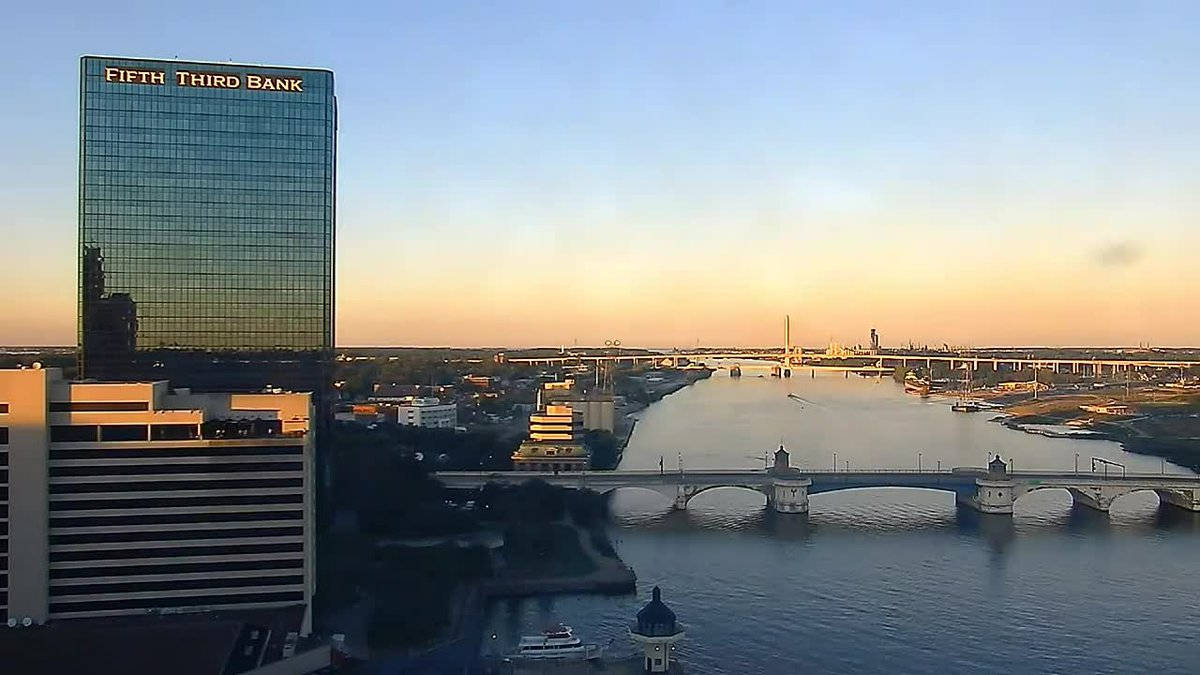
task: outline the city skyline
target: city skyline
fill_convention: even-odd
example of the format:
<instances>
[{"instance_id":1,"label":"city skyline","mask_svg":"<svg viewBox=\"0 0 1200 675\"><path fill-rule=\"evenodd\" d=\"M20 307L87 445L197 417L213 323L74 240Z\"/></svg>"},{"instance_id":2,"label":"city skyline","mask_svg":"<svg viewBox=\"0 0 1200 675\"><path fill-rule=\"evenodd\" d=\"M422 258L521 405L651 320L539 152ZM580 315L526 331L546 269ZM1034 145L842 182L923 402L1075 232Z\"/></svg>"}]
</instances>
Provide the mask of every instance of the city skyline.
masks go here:
<instances>
[{"instance_id":1,"label":"city skyline","mask_svg":"<svg viewBox=\"0 0 1200 675\"><path fill-rule=\"evenodd\" d=\"M903 9L866 3L847 8L802 9L761 4L570 9L531 4L518 11L377 6L353 16L319 5L291 8L216 6L210 15L185 18L171 7L121 14L80 4L65 26L44 7L19 7L1 67L10 88L0 112L0 140L14 158L2 168L7 245L0 252L6 287L0 311L19 318L0 329L0 344L72 344L75 340L78 57L92 53L329 67L339 77L337 323L338 345L567 346L619 338L630 346L778 345L781 315L791 313L796 344L865 342L868 328L879 328L884 344L1193 345L1200 328L1190 291L1200 280L1189 259L1200 238L1195 226L1199 93L1186 85L1198 59L1189 28L1200 16L1195 8L1090 11L1017 5L1001 9ZM319 29L322 39L296 39Z\"/></svg>"}]
</instances>

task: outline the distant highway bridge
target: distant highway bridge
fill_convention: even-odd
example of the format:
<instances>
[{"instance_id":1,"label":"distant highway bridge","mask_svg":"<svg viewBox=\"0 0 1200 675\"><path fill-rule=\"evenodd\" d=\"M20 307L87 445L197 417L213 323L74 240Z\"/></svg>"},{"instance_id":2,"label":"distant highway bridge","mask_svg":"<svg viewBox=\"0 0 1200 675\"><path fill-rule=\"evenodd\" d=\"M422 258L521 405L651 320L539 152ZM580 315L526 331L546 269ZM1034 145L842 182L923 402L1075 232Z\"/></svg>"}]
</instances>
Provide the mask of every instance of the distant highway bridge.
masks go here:
<instances>
[{"instance_id":1,"label":"distant highway bridge","mask_svg":"<svg viewBox=\"0 0 1200 675\"><path fill-rule=\"evenodd\" d=\"M1075 503L1104 512L1122 495L1147 490L1155 492L1163 503L1193 511L1200 511L1200 476L1187 475L1115 473L1011 471L998 456L985 468L958 468L950 470L919 470L871 469L848 471L811 471L790 467L786 450L776 452L775 467L765 470L615 471L556 473L524 472L441 472L434 475L448 489L479 489L489 483L513 485L536 479L561 487L590 490L603 494L625 488L649 489L664 495L676 509L686 509L690 500L700 493L717 488L741 488L765 494L768 507L780 513L807 513L809 495L840 490L887 487L939 490L954 493L957 502L986 514L1012 514L1014 503L1023 495L1039 490L1054 489L1067 490Z\"/></svg>"},{"instance_id":2,"label":"distant highway bridge","mask_svg":"<svg viewBox=\"0 0 1200 675\"><path fill-rule=\"evenodd\" d=\"M951 369L968 364L975 370L985 367L997 370L1004 366L1017 370L1029 367L1097 375L1143 369L1180 369L1200 366L1200 361L1145 359L1079 359L1057 358L1020 358L1004 356L940 354L934 355L911 352L898 352L870 354L831 355L826 352L778 349L774 350L752 350L665 352L621 352L598 354L562 354L551 356L508 356L501 354L497 357L501 362L534 366L563 366L567 365L628 362L632 364L649 363L677 366L682 362L703 362L727 360L755 360L776 362L787 368L807 366L822 367L821 362L827 360L840 361L834 368L855 370L853 366L846 366L844 361L857 360L874 370L913 364L931 367L934 362L947 363Z\"/></svg>"}]
</instances>

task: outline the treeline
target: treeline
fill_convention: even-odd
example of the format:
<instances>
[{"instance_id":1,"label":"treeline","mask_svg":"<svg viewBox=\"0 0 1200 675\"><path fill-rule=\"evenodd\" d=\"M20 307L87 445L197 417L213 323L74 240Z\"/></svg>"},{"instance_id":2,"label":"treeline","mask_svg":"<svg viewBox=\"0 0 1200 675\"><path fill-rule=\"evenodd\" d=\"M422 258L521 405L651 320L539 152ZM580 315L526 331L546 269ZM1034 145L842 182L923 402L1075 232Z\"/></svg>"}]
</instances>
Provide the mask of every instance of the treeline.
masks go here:
<instances>
[{"instance_id":1,"label":"treeline","mask_svg":"<svg viewBox=\"0 0 1200 675\"><path fill-rule=\"evenodd\" d=\"M0 355L0 369L12 369L24 367L30 367L35 363L39 363L44 367L54 367L61 368L65 378L70 379L77 377L77 358L73 353L50 352L34 354L6 354Z\"/></svg>"},{"instance_id":2,"label":"treeline","mask_svg":"<svg viewBox=\"0 0 1200 675\"><path fill-rule=\"evenodd\" d=\"M560 522L568 519L585 531L593 547L603 555L616 558L616 554L606 533L607 503L604 496L590 491L569 489L552 486L542 480L533 480L516 486L489 484L482 488L476 499L476 510L481 520L503 526L506 538L505 552L515 555L527 564L541 558L574 568L569 573L582 574L590 571L576 540L569 528L564 529ZM566 570L559 569L556 574L568 574Z\"/></svg>"},{"instance_id":3,"label":"treeline","mask_svg":"<svg viewBox=\"0 0 1200 675\"><path fill-rule=\"evenodd\" d=\"M564 520L567 516L578 525L589 528L602 525L605 517L604 498L596 493L553 486L542 480L532 480L516 485L487 484L479 492L475 501L475 508L482 520L496 522L546 523Z\"/></svg>"},{"instance_id":4,"label":"treeline","mask_svg":"<svg viewBox=\"0 0 1200 675\"><path fill-rule=\"evenodd\" d=\"M613 433L601 430L589 430L584 434L583 442L591 455L591 468L595 470L610 470L615 469L621 458L620 448L617 439Z\"/></svg>"},{"instance_id":5,"label":"treeline","mask_svg":"<svg viewBox=\"0 0 1200 675\"><path fill-rule=\"evenodd\" d=\"M334 380L344 383L340 389L347 398L361 398L371 395L375 383L398 384L439 385L458 384L463 375L472 374L492 376L512 374L515 370L515 366L494 363L494 352L461 352L456 350L442 349L368 350L346 350L347 355L370 356L368 360L340 360L335 363Z\"/></svg>"},{"instance_id":6,"label":"treeline","mask_svg":"<svg viewBox=\"0 0 1200 675\"><path fill-rule=\"evenodd\" d=\"M381 549L375 557L380 569L374 576L372 609L368 624L368 642L372 647L413 646L428 644L440 636L449 625L451 600L456 588L467 582L487 577L491 573L487 551L479 547L465 548L449 545L437 547Z\"/></svg>"},{"instance_id":7,"label":"treeline","mask_svg":"<svg viewBox=\"0 0 1200 675\"><path fill-rule=\"evenodd\" d=\"M477 527L478 521L472 514L447 503L444 489L429 475L431 470L502 470L508 468L513 447L485 432L457 433L450 430L384 425L374 430L350 423L337 423L329 446L333 478L333 508L355 510L364 533L380 536L421 536L471 531Z\"/></svg>"}]
</instances>

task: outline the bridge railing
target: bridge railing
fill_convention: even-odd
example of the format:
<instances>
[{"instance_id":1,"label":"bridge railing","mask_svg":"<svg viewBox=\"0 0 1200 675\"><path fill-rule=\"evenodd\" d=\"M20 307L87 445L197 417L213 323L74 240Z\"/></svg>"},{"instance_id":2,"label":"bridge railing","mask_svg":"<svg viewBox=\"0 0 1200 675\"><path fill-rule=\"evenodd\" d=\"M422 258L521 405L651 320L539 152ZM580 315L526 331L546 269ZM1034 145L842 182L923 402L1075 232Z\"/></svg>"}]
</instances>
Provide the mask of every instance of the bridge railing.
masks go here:
<instances>
[{"instance_id":1,"label":"bridge railing","mask_svg":"<svg viewBox=\"0 0 1200 675\"><path fill-rule=\"evenodd\" d=\"M766 478L772 475L770 471L759 469L694 469L681 471L634 470L562 472L502 471L474 472L462 471L433 473L434 477L449 478L516 480L541 479L565 480L662 478L666 480L679 480L728 477ZM1006 473L1008 477L1026 479L1049 479L1058 480L1076 478L1115 481L1159 481L1177 483L1200 483L1200 475L1175 473L1109 473L1086 471L1018 471ZM948 469L886 468L817 469L809 470L799 467L792 467L798 469L796 475L803 477L822 477L879 475L944 476L974 477L987 476L987 469L975 467L957 467Z\"/></svg>"}]
</instances>

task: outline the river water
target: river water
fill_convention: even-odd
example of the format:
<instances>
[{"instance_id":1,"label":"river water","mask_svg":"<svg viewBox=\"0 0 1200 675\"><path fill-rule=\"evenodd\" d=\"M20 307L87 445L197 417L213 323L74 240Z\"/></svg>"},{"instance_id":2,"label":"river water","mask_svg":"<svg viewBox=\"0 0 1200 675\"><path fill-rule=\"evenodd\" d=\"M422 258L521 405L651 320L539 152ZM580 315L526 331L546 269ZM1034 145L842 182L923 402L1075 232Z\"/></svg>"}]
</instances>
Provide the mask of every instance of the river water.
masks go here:
<instances>
[{"instance_id":1,"label":"river water","mask_svg":"<svg viewBox=\"0 0 1200 675\"><path fill-rule=\"evenodd\" d=\"M955 507L952 493L909 489L855 490L812 495L807 517L767 513L761 494L732 488L702 492L681 512L671 512L668 500L650 491L622 490L613 495L611 536L622 558L638 573L638 597L573 596L501 601L489 607L485 621L484 652L509 652L518 638L559 620L571 624L583 639L607 645L614 656L634 653L625 629L656 583L688 632L676 652L691 673L1061 673L1200 673L1200 649L1194 633L1200 622L1200 516L1158 506L1154 493L1134 493L1116 500L1109 515L1073 507L1066 491L1037 491L1017 500L1014 517L984 517ZM749 370L738 380L722 371L643 410L621 469L677 468L680 452L685 468L761 468L763 453L785 443L795 465L829 469L837 452L839 466L908 468L983 465L990 450L1012 458L1016 469L1073 470L1077 452L1082 471L1094 455L1122 463L1132 472L1188 472L1156 458L1129 454L1107 441L1045 438L1011 430L988 420L994 415L952 413L948 401L907 396L893 380L800 371L790 379L759 377Z\"/></svg>"}]
</instances>

